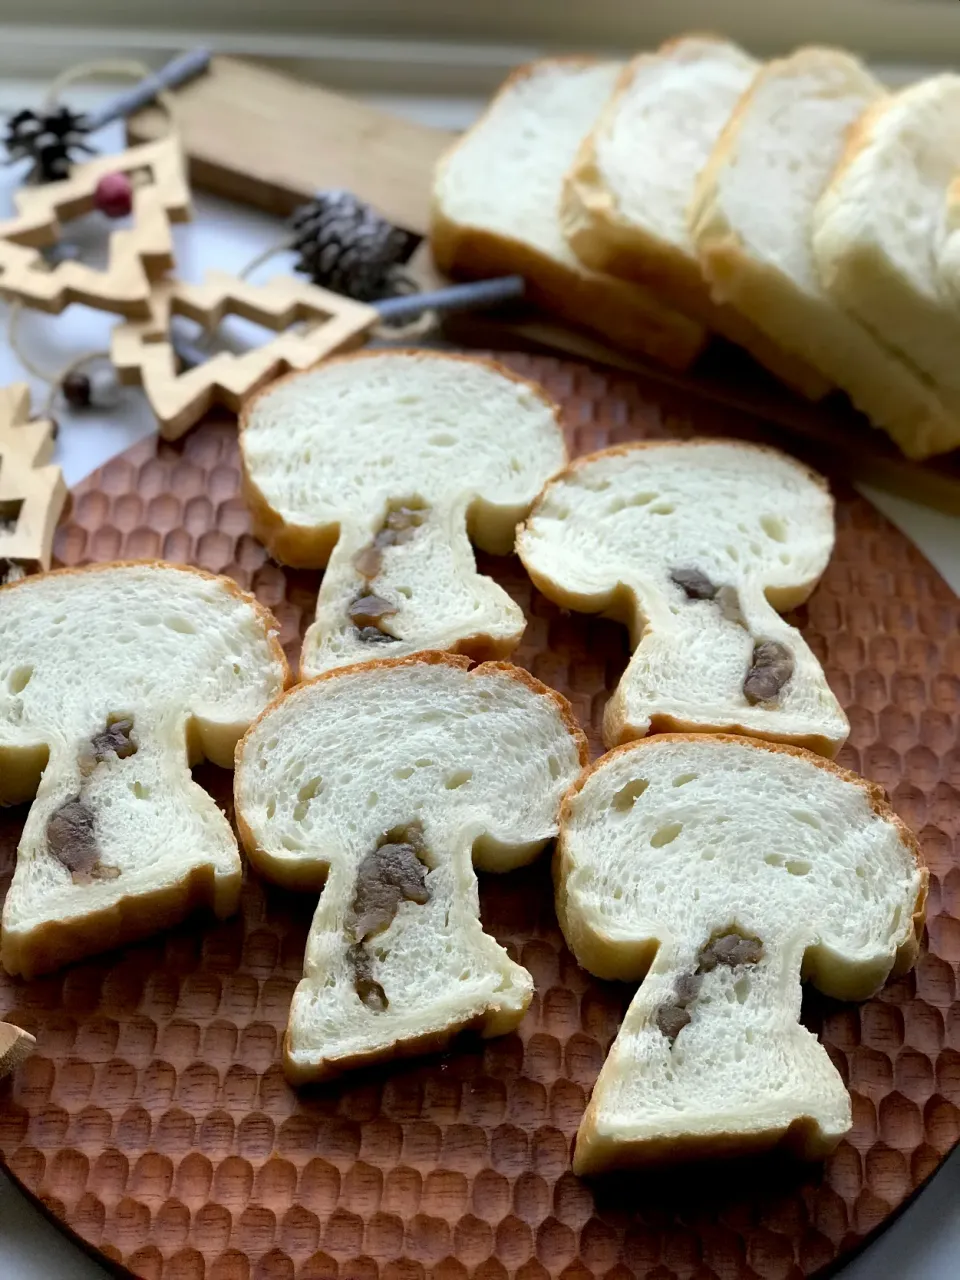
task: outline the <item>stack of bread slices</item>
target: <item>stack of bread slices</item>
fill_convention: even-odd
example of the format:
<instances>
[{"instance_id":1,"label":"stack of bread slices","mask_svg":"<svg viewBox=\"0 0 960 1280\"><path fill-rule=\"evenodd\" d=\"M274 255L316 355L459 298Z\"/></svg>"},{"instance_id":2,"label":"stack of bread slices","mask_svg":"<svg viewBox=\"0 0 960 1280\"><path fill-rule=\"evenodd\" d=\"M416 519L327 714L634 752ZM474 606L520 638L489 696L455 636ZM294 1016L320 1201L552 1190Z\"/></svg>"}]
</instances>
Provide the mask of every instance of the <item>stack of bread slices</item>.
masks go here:
<instances>
[{"instance_id":1,"label":"stack of bread slices","mask_svg":"<svg viewBox=\"0 0 960 1280\"><path fill-rule=\"evenodd\" d=\"M952 355L960 319L960 76L943 75L891 94L855 58L840 50L810 47L763 65L718 36L687 35L622 65L579 59L541 60L513 73L478 123L443 157L435 178L432 244L439 267L458 277L520 271L537 303L624 349L680 369L690 366L714 333L736 343L793 389L813 400L840 390L909 457L924 458L960 447L960 367Z\"/></svg>"}]
</instances>

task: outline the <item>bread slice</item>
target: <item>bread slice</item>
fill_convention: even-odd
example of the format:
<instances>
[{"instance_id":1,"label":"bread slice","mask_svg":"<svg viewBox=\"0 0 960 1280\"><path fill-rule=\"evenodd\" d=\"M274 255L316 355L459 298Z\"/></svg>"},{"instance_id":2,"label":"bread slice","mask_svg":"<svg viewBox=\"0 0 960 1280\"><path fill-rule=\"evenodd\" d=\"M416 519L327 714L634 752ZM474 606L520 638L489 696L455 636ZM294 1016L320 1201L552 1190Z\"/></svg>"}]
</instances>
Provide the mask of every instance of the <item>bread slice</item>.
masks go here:
<instances>
[{"instance_id":1,"label":"bread slice","mask_svg":"<svg viewBox=\"0 0 960 1280\"><path fill-rule=\"evenodd\" d=\"M938 282L946 297L954 307L960 306L960 172L948 184L946 195L943 222L935 243L936 266Z\"/></svg>"},{"instance_id":2,"label":"bread slice","mask_svg":"<svg viewBox=\"0 0 960 1280\"><path fill-rule=\"evenodd\" d=\"M546 480L565 464L567 453L556 407L539 387L486 360L424 352L372 352L329 361L270 385L242 413L240 445L255 533L278 560L291 565L326 568L314 622L305 636L301 659L301 676L312 676L341 665L436 648L464 652L475 658L507 656L519 642L526 623L521 609L494 580L477 573L470 539L487 552L506 554L513 550L515 529Z\"/></svg>"},{"instance_id":3,"label":"bread slice","mask_svg":"<svg viewBox=\"0 0 960 1280\"><path fill-rule=\"evenodd\" d=\"M202 904L223 918L237 909L242 866L232 828L211 797L192 780L189 766L205 756L224 768L232 765L235 744L255 717L285 687L289 674L271 615L228 579L160 563L117 563L30 577L0 590L0 805L33 800L20 842L14 876L3 907L0 960L8 973L29 977L164 928Z\"/></svg>"},{"instance_id":4,"label":"bread slice","mask_svg":"<svg viewBox=\"0 0 960 1280\"><path fill-rule=\"evenodd\" d=\"M960 445L960 312L938 277L936 250L938 238L942 235L948 188L960 169L960 75L942 75L911 86L870 106L850 132L844 154L813 214L813 246L821 281L833 297L940 388L940 396L950 412L953 430L935 441L938 452Z\"/></svg>"},{"instance_id":5,"label":"bread slice","mask_svg":"<svg viewBox=\"0 0 960 1280\"><path fill-rule=\"evenodd\" d=\"M669 41L656 53L638 55L621 73L615 91L582 144L562 186L561 221L567 240L582 262L594 269L650 286L668 302L744 348L779 377L812 399L823 397L830 388L829 382L807 365L782 351L736 310L713 302L689 233L687 214L696 181L734 108L761 66L735 44L707 35L692 35Z\"/></svg>"},{"instance_id":6,"label":"bread slice","mask_svg":"<svg viewBox=\"0 0 960 1280\"><path fill-rule=\"evenodd\" d=\"M915 963L922 934L928 876L915 838L891 809L881 788L804 751L743 738L664 735L611 752L588 771L565 800L554 867L558 917L566 940L581 965L599 977L641 983L604 1065L577 1135L573 1169L581 1176L631 1164L748 1153L783 1143L809 1159L827 1154L851 1127L851 1106L843 1081L816 1037L799 1024L802 977L836 1000L864 1000Z\"/></svg>"},{"instance_id":7,"label":"bread slice","mask_svg":"<svg viewBox=\"0 0 960 1280\"><path fill-rule=\"evenodd\" d=\"M374 1060L434 1050L468 1026L489 1036L508 1032L520 1022L532 995L532 978L481 928L475 867L502 873L530 862L556 833L560 801L586 761L586 743L564 699L517 667L489 663L469 671L467 658L427 653L337 670L292 691L264 714L238 748L235 793L237 822L250 860L264 876L288 887L323 893L308 938L302 980L294 993L284 1045L284 1067L293 1084L316 1080Z\"/></svg>"},{"instance_id":8,"label":"bread slice","mask_svg":"<svg viewBox=\"0 0 960 1280\"><path fill-rule=\"evenodd\" d=\"M800 605L812 593L830 557L834 541L833 502L824 479L780 452L735 441L701 441L624 445L579 459L547 485L517 537L517 552L538 589L564 608L614 617L629 626L634 654L604 714L604 740L609 747L652 733L682 730L705 732L733 731L800 745L833 757L845 740L850 728L817 660L798 631L777 614Z\"/></svg>"},{"instance_id":9,"label":"bread slice","mask_svg":"<svg viewBox=\"0 0 960 1280\"><path fill-rule=\"evenodd\" d=\"M943 447L956 433L956 420L934 386L834 301L821 284L812 248L812 215L843 153L847 133L864 111L882 99L884 90L858 61L837 50L809 48L764 67L728 123L698 183L691 209L691 234L715 298L733 305L780 346L809 363L848 394L853 402L910 457L923 458Z\"/></svg>"},{"instance_id":10,"label":"bread slice","mask_svg":"<svg viewBox=\"0 0 960 1280\"><path fill-rule=\"evenodd\" d=\"M441 160L434 179L431 243L437 266L453 275L477 278L515 272L525 276L531 298L572 323L594 331L627 351L646 354L672 367L687 368L702 348L706 336L702 325L668 306L650 290L586 268L571 250L561 231L559 208L564 175L614 87L620 64L579 59L546 59L520 68L509 77L483 116Z\"/></svg>"}]
</instances>

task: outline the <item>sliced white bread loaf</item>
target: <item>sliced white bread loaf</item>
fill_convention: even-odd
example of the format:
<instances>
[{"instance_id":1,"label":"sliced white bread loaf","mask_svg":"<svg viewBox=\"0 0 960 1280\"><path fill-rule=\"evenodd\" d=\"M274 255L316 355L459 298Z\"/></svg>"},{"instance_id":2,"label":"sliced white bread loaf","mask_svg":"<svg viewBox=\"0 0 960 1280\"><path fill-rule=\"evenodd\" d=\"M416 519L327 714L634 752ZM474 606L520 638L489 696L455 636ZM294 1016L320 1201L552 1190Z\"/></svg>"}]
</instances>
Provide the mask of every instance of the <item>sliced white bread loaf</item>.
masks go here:
<instances>
[{"instance_id":1,"label":"sliced white bread loaf","mask_svg":"<svg viewBox=\"0 0 960 1280\"><path fill-rule=\"evenodd\" d=\"M733 43L705 35L691 35L667 42L656 54L640 54L622 71L613 94L581 146L562 187L561 222L567 241L588 267L651 286L668 302L740 345L782 379L813 399L825 395L831 385L817 372L786 353L735 309L713 302L688 230L688 209L697 180L737 103L761 65Z\"/></svg>"},{"instance_id":2,"label":"sliced white bread loaf","mask_svg":"<svg viewBox=\"0 0 960 1280\"><path fill-rule=\"evenodd\" d=\"M943 75L914 85L871 106L850 130L843 156L814 212L813 246L821 281L833 297L937 385L952 417L953 434L937 438L938 452L960 444L960 311L942 283L937 268L937 248L942 237L948 189L960 170L960 75Z\"/></svg>"},{"instance_id":3,"label":"sliced white bread loaf","mask_svg":"<svg viewBox=\"0 0 960 1280\"><path fill-rule=\"evenodd\" d=\"M482 277L518 271L526 278L532 299L574 324L590 329L626 350L647 355L675 368L686 368L700 351L706 337L703 327L644 288L586 268L568 246L561 229L559 211L564 176L615 85L620 64L577 59L551 59L532 63L513 72L482 117L439 163L434 180L431 244L438 267L456 276Z\"/></svg>"},{"instance_id":4,"label":"sliced white bread loaf","mask_svg":"<svg viewBox=\"0 0 960 1280\"><path fill-rule=\"evenodd\" d=\"M828 562L834 543L833 501L823 479L779 451L730 441L625 445L581 458L548 484L518 534L517 551L537 588L564 608L614 617L629 627L634 654L604 714L604 742L609 746L663 731L739 732L800 745L833 757L845 740L850 728L818 662L799 632L778 615L808 599Z\"/></svg>"},{"instance_id":5,"label":"sliced white bread loaf","mask_svg":"<svg viewBox=\"0 0 960 1280\"><path fill-rule=\"evenodd\" d=\"M540 387L489 361L424 352L372 352L330 361L272 384L249 403L242 414L240 442L248 497L256 534L280 562L305 567L326 567L314 622L304 637L300 675L312 676L339 665L432 649L464 652L475 658L506 656L519 642L526 623L521 609L494 580L477 573L471 540L488 553L511 553L515 529L546 480L565 464L567 454L556 408Z\"/></svg>"},{"instance_id":6,"label":"sliced white bread loaf","mask_svg":"<svg viewBox=\"0 0 960 1280\"><path fill-rule=\"evenodd\" d=\"M905 453L919 459L948 446L956 433L956 419L931 383L836 302L822 286L812 248L812 214L843 154L847 133L864 111L883 98L883 87L854 59L837 50L810 48L767 65L756 78L725 129L697 185L691 212L691 234L715 297L736 307L781 346L809 363L844 391L875 425L887 431Z\"/></svg>"},{"instance_id":7,"label":"sliced white bread loaf","mask_svg":"<svg viewBox=\"0 0 960 1280\"><path fill-rule=\"evenodd\" d=\"M475 867L500 873L528 863L556 833L560 802L586 762L586 744L565 700L518 668L489 663L469 671L466 658L430 653L334 671L292 691L263 715L238 748L235 793L237 822L250 860L263 875L285 886L323 892L309 935L302 980L294 993L284 1047L285 1070L294 1084L315 1080L373 1060L434 1050L467 1026L492 1036L512 1030L521 1020L533 993L532 978L481 928Z\"/></svg>"},{"instance_id":8,"label":"sliced white bread loaf","mask_svg":"<svg viewBox=\"0 0 960 1280\"><path fill-rule=\"evenodd\" d=\"M851 1127L851 1106L843 1081L815 1036L800 1025L801 977L837 1000L864 1000L915 962L922 933L927 876L915 838L892 811L881 788L806 752L741 738L667 735L616 750L589 769L564 802L554 867L558 916L566 939L581 965L599 977L642 982L601 1071L577 1137L573 1167L581 1175L631 1164L746 1153L783 1143L809 1159L826 1154Z\"/></svg>"},{"instance_id":9,"label":"sliced white bread loaf","mask_svg":"<svg viewBox=\"0 0 960 1280\"><path fill-rule=\"evenodd\" d=\"M0 804L22 803L36 795L24 827L13 880L3 907L0 959L7 972L28 977L170 926L197 906L209 906L221 919L237 909L242 865L231 826L211 797L191 779L190 765L205 757L230 768L236 744L251 722L284 687L289 675L272 616L228 579L159 563L102 565L32 577L0 590Z\"/></svg>"}]
</instances>

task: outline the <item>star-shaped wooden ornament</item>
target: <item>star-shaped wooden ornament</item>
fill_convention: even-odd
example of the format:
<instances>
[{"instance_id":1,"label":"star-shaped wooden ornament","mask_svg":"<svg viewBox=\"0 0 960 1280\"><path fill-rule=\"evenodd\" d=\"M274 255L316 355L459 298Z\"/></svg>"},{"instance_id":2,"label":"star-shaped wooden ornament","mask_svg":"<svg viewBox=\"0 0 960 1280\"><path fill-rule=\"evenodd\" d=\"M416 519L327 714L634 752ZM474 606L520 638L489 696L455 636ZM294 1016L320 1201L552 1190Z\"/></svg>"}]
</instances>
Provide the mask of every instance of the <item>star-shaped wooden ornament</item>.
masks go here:
<instances>
[{"instance_id":1,"label":"star-shaped wooden ornament","mask_svg":"<svg viewBox=\"0 0 960 1280\"><path fill-rule=\"evenodd\" d=\"M66 180L19 189L14 198L16 217L0 222L0 293L46 312L59 313L73 301L126 317L149 318L151 283L174 265L170 221L186 221L192 212L179 142L173 136L76 165ZM59 242L62 221L94 210L98 183L107 175L123 173L133 179L133 225L111 232L108 265L102 271L75 261L64 261L51 268L38 249Z\"/></svg>"},{"instance_id":2,"label":"star-shaped wooden ornament","mask_svg":"<svg viewBox=\"0 0 960 1280\"><path fill-rule=\"evenodd\" d=\"M67 498L67 491L60 467L49 464L54 442L53 424L48 420L30 420L30 389L23 383L0 389L0 585L13 564L28 570L50 568L54 532Z\"/></svg>"},{"instance_id":3,"label":"star-shaped wooden ornament","mask_svg":"<svg viewBox=\"0 0 960 1280\"><path fill-rule=\"evenodd\" d=\"M151 318L144 322L128 321L113 328L111 358L121 382L142 387L158 419L160 435L169 441L180 437L217 403L237 412L255 391L282 372L306 369L330 355L361 344L380 317L374 308L289 276L278 276L259 286L222 272L209 272L201 285L165 279L153 289ZM234 314L278 332L303 321L308 327L302 331L280 332L275 339L241 354L221 352L181 374L177 372L178 364L169 329L171 318L178 314L194 320L212 331L226 315Z\"/></svg>"}]
</instances>

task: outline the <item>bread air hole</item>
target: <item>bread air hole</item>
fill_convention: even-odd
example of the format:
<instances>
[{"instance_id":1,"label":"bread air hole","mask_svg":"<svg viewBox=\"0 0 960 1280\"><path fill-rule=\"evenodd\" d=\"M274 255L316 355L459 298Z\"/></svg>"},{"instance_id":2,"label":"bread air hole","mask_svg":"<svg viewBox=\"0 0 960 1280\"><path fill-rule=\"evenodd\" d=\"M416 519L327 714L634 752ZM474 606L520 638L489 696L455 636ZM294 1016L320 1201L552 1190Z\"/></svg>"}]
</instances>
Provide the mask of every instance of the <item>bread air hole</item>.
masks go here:
<instances>
[{"instance_id":1,"label":"bread air hole","mask_svg":"<svg viewBox=\"0 0 960 1280\"><path fill-rule=\"evenodd\" d=\"M454 772L448 776L445 782L445 788L448 790L454 790L463 786L472 780L473 774L471 770L467 769L461 769Z\"/></svg>"},{"instance_id":2,"label":"bread air hole","mask_svg":"<svg viewBox=\"0 0 960 1280\"><path fill-rule=\"evenodd\" d=\"M32 678L35 669L29 665L21 665L13 670L8 677L8 689L14 695L22 693Z\"/></svg>"},{"instance_id":3,"label":"bread air hole","mask_svg":"<svg viewBox=\"0 0 960 1280\"><path fill-rule=\"evenodd\" d=\"M673 779L672 785L675 787L681 787L697 779L698 775L694 773L685 773Z\"/></svg>"},{"instance_id":4,"label":"bread air hole","mask_svg":"<svg viewBox=\"0 0 960 1280\"><path fill-rule=\"evenodd\" d=\"M623 813L631 810L636 801L643 795L649 784L648 780L642 778L631 781L618 791L613 798L612 807L615 811Z\"/></svg>"},{"instance_id":5,"label":"bread air hole","mask_svg":"<svg viewBox=\"0 0 960 1280\"><path fill-rule=\"evenodd\" d=\"M561 766L559 761L556 756L551 755L548 759L548 767L551 778L555 780L559 778L561 773Z\"/></svg>"},{"instance_id":6,"label":"bread air hole","mask_svg":"<svg viewBox=\"0 0 960 1280\"><path fill-rule=\"evenodd\" d=\"M661 515L668 515L674 513L675 509L674 505L670 503L659 503L656 505L650 507L650 514Z\"/></svg>"},{"instance_id":7,"label":"bread air hole","mask_svg":"<svg viewBox=\"0 0 960 1280\"><path fill-rule=\"evenodd\" d=\"M784 543L787 539L787 531L785 521L779 516L766 514L760 518L760 526L763 531L770 539L779 543Z\"/></svg>"},{"instance_id":8,"label":"bread air hole","mask_svg":"<svg viewBox=\"0 0 960 1280\"><path fill-rule=\"evenodd\" d=\"M812 869L812 864L804 858L788 858L779 853L767 853L764 858L765 863L770 866L778 868L784 868L789 874L797 876L806 876Z\"/></svg>"},{"instance_id":9,"label":"bread air hole","mask_svg":"<svg viewBox=\"0 0 960 1280\"><path fill-rule=\"evenodd\" d=\"M170 629L180 634L189 635L196 634L196 629L193 623L189 619L178 616L172 616L165 619L165 625Z\"/></svg>"},{"instance_id":10,"label":"bread air hole","mask_svg":"<svg viewBox=\"0 0 960 1280\"><path fill-rule=\"evenodd\" d=\"M150 797L151 791L149 786L139 781L135 781L130 787L131 791L136 798L140 800L145 800Z\"/></svg>"},{"instance_id":11,"label":"bread air hole","mask_svg":"<svg viewBox=\"0 0 960 1280\"><path fill-rule=\"evenodd\" d=\"M298 792L298 800L302 802L308 802L322 793L324 785L323 779L321 775L316 775L301 786Z\"/></svg>"},{"instance_id":12,"label":"bread air hole","mask_svg":"<svg viewBox=\"0 0 960 1280\"><path fill-rule=\"evenodd\" d=\"M683 824L680 822L673 822L664 825L657 830L650 839L651 846L655 848L661 848L673 842L683 830Z\"/></svg>"},{"instance_id":13,"label":"bread air hole","mask_svg":"<svg viewBox=\"0 0 960 1280\"><path fill-rule=\"evenodd\" d=\"M608 504L605 515L614 515L629 507L646 507L661 496L656 492L642 491L630 497L616 497ZM658 507L652 509L655 514L670 514L674 509L673 505L666 503L661 503ZM606 481L596 487L600 489L609 488L610 481Z\"/></svg>"},{"instance_id":14,"label":"bread air hole","mask_svg":"<svg viewBox=\"0 0 960 1280\"><path fill-rule=\"evenodd\" d=\"M316 799L324 789L324 781L317 772L316 776L304 784L297 793L297 804L293 806L293 822L303 822L310 808L310 801Z\"/></svg>"},{"instance_id":15,"label":"bread air hole","mask_svg":"<svg viewBox=\"0 0 960 1280\"><path fill-rule=\"evenodd\" d=\"M821 824L819 818L814 814L808 811L802 810L790 810L790 816L799 822L809 826L817 830L821 830Z\"/></svg>"}]
</instances>

